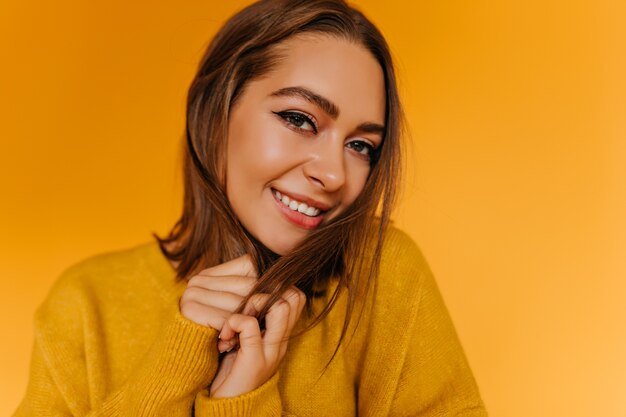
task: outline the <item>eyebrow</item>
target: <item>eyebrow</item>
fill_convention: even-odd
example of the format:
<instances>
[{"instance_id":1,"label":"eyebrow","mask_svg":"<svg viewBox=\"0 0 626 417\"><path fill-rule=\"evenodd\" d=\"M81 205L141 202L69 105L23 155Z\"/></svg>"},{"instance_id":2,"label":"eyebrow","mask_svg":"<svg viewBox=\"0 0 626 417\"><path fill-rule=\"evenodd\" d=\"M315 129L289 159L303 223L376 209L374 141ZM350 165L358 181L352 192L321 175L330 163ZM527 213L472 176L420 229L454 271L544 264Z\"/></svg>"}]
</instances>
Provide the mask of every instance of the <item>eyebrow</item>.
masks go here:
<instances>
[{"instance_id":1,"label":"eyebrow","mask_svg":"<svg viewBox=\"0 0 626 417\"><path fill-rule=\"evenodd\" d=\"M270 96L275 97L299 97L304 99L320 108L333 119L337 119L340 112L338 107L333 102L314 92L304 87L295 86L282 88L271 93ZM364 133L375 133L383 135L386 130L384 125L370 122L361 123L357 128L357 130Z\"/></svg>"}]
</instances>

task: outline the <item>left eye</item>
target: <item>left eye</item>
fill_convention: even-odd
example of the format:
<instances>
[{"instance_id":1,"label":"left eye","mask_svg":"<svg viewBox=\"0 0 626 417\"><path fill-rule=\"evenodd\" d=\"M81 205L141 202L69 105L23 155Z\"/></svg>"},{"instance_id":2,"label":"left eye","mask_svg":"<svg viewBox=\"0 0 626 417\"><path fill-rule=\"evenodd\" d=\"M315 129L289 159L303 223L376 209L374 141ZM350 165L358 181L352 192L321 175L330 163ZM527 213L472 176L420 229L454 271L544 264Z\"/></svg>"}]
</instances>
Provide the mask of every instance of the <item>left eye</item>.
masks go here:
<instances>
[{"instance_id":1,"label":"left eye","mask_svg":"<svg viewBox=\"0 0 626 417\"><path fill-rule=\"evenodd\" d=\"M302 113L298 112L288 112L275 112L276 115L280 117L286 122L294 128L298 130L303 131L317 133L317 128L314 122L309 117Z\"/></svg>"},{"instance_id":2,"label":"left eye","mask_svg":"<svg viewBox=\"0 0 626 417\"><path fill-rule=\"evenodd\" d=\"M369 158L373 155L374 149L374 147L368 143L363 141L353 141L349 143L346 145L358 153Z\"/></svg>"}]
</instances>

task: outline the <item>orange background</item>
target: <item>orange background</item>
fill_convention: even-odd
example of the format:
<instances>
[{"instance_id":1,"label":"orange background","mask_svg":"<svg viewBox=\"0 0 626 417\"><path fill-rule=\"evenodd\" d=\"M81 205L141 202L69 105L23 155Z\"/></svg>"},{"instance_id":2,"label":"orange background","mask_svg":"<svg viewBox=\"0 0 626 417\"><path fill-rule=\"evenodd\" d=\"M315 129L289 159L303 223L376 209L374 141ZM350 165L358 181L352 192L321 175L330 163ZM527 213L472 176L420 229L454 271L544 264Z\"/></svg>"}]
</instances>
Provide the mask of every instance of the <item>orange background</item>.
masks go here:
<instances>
[{"instance_id":1,"label":"orange background","mask_svg":"<svg viewBox=\"0 0 626 417\"><path fill-rule=\"evenodd\" d=\"M411 167L396 221L420 243L437 277L491 415L507 417L548 416L625 416L626 375L626 270L624 259L626 252L626 34L623 7L610 0L500 2L477 1L431 2L362 0L356 3L383 29L397 58L413 144L407 161ZM178 216L181 198L179 152L186 89L206 42L224 19L247 2L187 1L166 2L3 0L0 4L0 196L0 325L4 336L0 348L0 415L11 414L25 390L32 337L32 315L58 274L69 265L91 254L130 246L150 239L150 231L166 232Z\"/></svg>"}]
</instances>

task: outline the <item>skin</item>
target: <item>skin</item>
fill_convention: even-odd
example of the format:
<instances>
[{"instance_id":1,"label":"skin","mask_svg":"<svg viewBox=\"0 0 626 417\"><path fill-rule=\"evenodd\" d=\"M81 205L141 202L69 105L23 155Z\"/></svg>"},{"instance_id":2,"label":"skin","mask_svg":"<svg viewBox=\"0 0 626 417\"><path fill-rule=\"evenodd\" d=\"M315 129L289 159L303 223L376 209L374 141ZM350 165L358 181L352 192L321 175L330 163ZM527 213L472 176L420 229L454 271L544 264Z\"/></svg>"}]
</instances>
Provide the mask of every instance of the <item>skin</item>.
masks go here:
<instances>
[{"instance_id":1,"label":"skin","mask_svg":"<svg viewBox=\"0 0 626 417\"><path fill-rule=\"evenodd\" d=\"M385 111L385 94L382 70L372 55L360 45L328 36L307 34L295 36L277 46L284 57L268 74L247 84L230 112L227 152L227 195L234 211L245 228L268 248L281 255L287 254L314 230L289 219L274 196L273 190L304 197L326 206L317 222L319 227L342 213L361 193L370 171L370 154L381 145ZM239 348L224 354L209 391L212 397L233 397L252 391L268 380L276 371L286 351L289 337L305 305L305 295L295 287L289 288L269 311L264 332L260 331L255 315L269 295L256 293L244 309L243 314L233 314L255 283L257 276L249 256L244 256L205 270L191 278L180 302L181 313L194 322L220 330L219 351L226 352L238 343ZM335 108L330 109L302 95L302 90L323 98Z\"/></svg>"}]
</instances>

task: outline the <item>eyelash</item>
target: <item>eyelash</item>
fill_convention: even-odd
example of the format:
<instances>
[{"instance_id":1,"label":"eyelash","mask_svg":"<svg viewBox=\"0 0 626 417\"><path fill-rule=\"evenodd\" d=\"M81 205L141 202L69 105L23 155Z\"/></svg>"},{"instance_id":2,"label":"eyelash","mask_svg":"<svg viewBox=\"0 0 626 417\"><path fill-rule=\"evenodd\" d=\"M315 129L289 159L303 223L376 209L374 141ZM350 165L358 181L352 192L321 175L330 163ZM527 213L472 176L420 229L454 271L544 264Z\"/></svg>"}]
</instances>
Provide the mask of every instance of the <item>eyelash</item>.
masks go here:
<instances>
[{"instance_id":1,"label":"eyelash","mask_svg":"<svg viewBox=\"0 0 626 417\"><path fill-rule=\"evenodd\" d=\"M290 111L284 111L280 112L272 112L282 119L290 129L306 134L317 134L318 128L316 123L313 117L302 112ZM352 145L357 144L368 149L368 154L363 154L355 149L355 152L372 163L376 161L378 156L378 151L376 147L365 141L359 140L350 141L348 145ZM302 123L309 123L314 130L310 130L304 129L292 122L297 117Z\"/></svg>"},{"instance_id":2,"label":"eyelash","mask_svg":"<svg viewBox=\"0 0 626 417\"><path fill-rule=\"evenodd\" d=\"M317 134L318 130L317 125L312 116L306 114L301 112L289 111L285 111L281 112L272 112L276 115L285 121L289 127L299 132L310 133ZM308 123L312 126L313 130L311 131L302 128L293 123L293 119L300 118L303 123Z\"/></svg>"}]
</instances>

